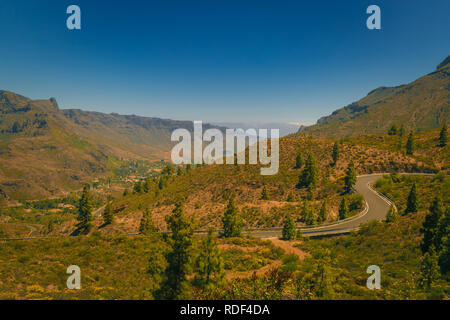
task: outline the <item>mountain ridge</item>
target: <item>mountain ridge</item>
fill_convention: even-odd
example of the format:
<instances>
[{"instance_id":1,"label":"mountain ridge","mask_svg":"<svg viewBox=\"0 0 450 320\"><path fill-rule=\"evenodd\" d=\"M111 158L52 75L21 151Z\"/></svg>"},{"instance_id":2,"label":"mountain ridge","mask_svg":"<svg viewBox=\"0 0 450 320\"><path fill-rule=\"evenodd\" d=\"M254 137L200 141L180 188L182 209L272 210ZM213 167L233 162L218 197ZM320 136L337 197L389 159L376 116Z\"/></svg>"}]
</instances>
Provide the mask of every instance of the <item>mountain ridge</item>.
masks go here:
<instances>
[{"instance_id":1,"label":"mountain ridge","mask_svg":"<svg viewBox=\"0 0 450 320\"><path fill-rule=\"evenodd\" d=\"M436 128L449 121L450 117L450 55L439 64L435 70L409 83L393 87L382 86L370 91L365 97L333 112L329 115L319 119L316 124L302 129L301 134L333 138L337 138L354 135L386 132L391 125L395 123L398 127L403 124L407 130L421 131Z\"/></svg>"},{"instance_id":2,"label":"mountain ridge","mask_svg":"<svg viewBox=\"0 0 450 320\"><path fill-rule=\"evenodd\" d=\"M0 189L5 196L15 199L33 199L53 196L80 188L82 184L96 178L110 174L111 164L126 160L143 160L154 161L170 159L170 151L174 143L170 139L171 132L179 127L193 131L193 122L130 115L108 114L77 109L60 109L55 98L33 100L22 95L0 89ZM204 124L204 128L218 128L224 131L222 127Z\"/></svg>"}]
</instances>

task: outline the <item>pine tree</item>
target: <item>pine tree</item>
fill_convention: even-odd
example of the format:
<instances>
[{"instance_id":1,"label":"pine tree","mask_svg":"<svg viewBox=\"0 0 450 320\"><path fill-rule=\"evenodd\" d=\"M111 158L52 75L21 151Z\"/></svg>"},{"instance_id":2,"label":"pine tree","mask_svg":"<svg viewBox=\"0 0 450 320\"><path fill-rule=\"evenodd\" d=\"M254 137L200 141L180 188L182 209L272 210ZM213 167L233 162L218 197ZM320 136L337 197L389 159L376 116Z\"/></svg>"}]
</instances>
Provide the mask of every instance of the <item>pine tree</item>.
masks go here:
<instances>
[{"instance_id":1,"label":"pine tree","mask_svg":"<svg viewBox=\"0 0 450 320\"><path fill-rule=\"evenodd\" d=\"M392 125L388 131L388 135L397 135L398 129L397 130L397 126L396 124L392 124Z\"/></svg>"},{"instance_id":2,"label":"pine tree","mask_svg":"<svg viewBox=\"0 0 450 320\"><path fill-rule=\"evenodd\" d=\"M327 220L328 214L327 208L326 201L323 201L320 210L319 215L317 220L319 224L322 223L323 223Z\"/></svg>"},{"instance_id":3,"label":"pine tree","mask_svg":"<svg viewBox=\"0 0 450 320\"><path fill-rule=\"evenodd\" d=\"M166 256L166 258L168 265L165 271L165 280L161 288L161 292L163 297L170 300L183 298L188 286L187 276L192 272L192 257L193 231L191 223L184 214L184 207L182 203L177 203L172 215L166 217L166 222L171 233L171 239L172 249Z\"/></svg>"},{"instance_id":4,"label":"pine tree","mask_svg":"<svg viewBox=\"0 0 450 320\"><path fill-rule=\"evenodd\" d=\"M197 273L196 277L196 281L200 287L204 289L209 287L214 284L221 283L224 278L224 264L222 255L217 245L217 239L213 231L209 228L207 236L202 242L200 248L200 253L197 259L196 258L195 270Z\"/></svg>"},{"instance_id":5,"label":"pine tree","mask_svg":"<svg viewBox=\"0 0 450 320\"><path fill-rule=\"evenodd\" d=\"M348 166L346 171L346 175L344 179L345 185L345 191L346 193L350 193L352 190L352 189L356 182L356 172L353 161L351 161Z\"/></svg>"},{"instance_id":6,"label":"pine tree","mask_svg":"<svg viewBox=\"0 0 450 320\"><path fill-rule=\"evenodd\" d=\"M423 239L421 243L421 248L423 253L427 252L431 246L435 246L434 247L438 253L442 249L442 237L446 235L441 233L441 227L440 229L441 220L444 216L444 208L441 196L439 195L434 198L434 199L429 209L429 212L425 218L421 229L421 233L423 233Z\"/></svg>"},{"instance_id":7,"label":"pine tree","mask_svg":"<svg viewBox=\"0 0 450 320\"><path fill-rule=\"evenodd\" d=\"M88 184L86 184L83 189L82 195L79 201L78 206L78 215L77 220L80 222L75 226L78 228L79 234L88 234L92 227L92 212L91 214L92 208L92 200Z\"/></svg>"},{"instance_id":8,"label":"pine tree","mask_svg":"<svg viewBox=\"0 0 450 320\"><path fill-rule=\"evenodd\" d=\"M332 155L333 162L333 166L335 166L336 165L339 158L339 146L337 142L335 142L333 146Z\"/></svg>"},{"instance_id":9,"label":"pine tree","mask_svg":"<svg viewBox=\"0 0 450 320\"><path fill-rule=\"evenodd\" d=\"M269 200L270 198L267 187L265 186L264 186L262 191L261 200Z\"/></svg>"},{"instance_id":10,"label":"pine tree","mask_svg":"<svg viewBox=\"0 0 450 320\"><path fill-rule=\"evenodd\" d=\"M295 167L296 169L300 169L303 165L303 155L301 151L298 151L296 158L296 163Z\"/></svg>"},{"instance_id":11,"label":"pine tree","mask_svg":"<svg viewBox=\"0 0 450 320\"><path fill-rule=\"evenodd\" d=\"M105 225L112 224L114 219L114 217L111 206L109 197L108 199L103 213L103 217L104 223Z\"/></svg>"},{"instance_id":12,"label":"pine tree","mask_svg":"<svg viewBox=\"0 0 450 320\"><path fill-rule=\"evenodd\" d=\"M408 139L406 145L406 154L411 155L413 155L415 147L415 140L412 131L411 131L408 137Z\"/></svg>"},{"instance_id":13,"label":"pine tree","mask_svg":"<svg viewBox=\"0 0 450 320\"><path fill-rule=\"evenodd\" d=\"M241 218L235 203L235 198L234 193L230 199L225 212L222 220L223 224L223 233L224 237L238 237L241 235L242 225Z\"/></svg>"},{"instance_id":14,"label":"pine tree","mask_svg":"<svg viewBox=\"0 0 450 320\"><path fill-rule=\"evenodd\" d=\"M420 279L421 285L429 289L430 289L435 282L440 278L440 270L438 262L439 260L438 256L434 247L432 245L427 253L425 253L422 259L421 268L421 275Z\"/></svg>"},{"instance_id":15,"label":"pine tree","mask_svg":"<svg viewBox=\"0 0 450 320\"><path fill-rule=\"evenodd\" d=\"M346 197L343 197L339 207L339 220L342 220L347 218L348 216L348 211L349 211L347 202Z\"/></svg>"},{"instance_id":16,"label":"pine tree","mask_svg":"<svg viewBox=\"0 0 450 320\"><path fill-rule=\"evenodd\" d=\"M285 217L283 222L282 237L285 240L293 240L296 234L295 229L295 224L293 219L291 215L289 214L288 213Z\"/></svg>"},{"instance_id":17,"label":"pine tree","mask_svg":"<svg viewBox=\"0 0 450 320\"><path fill-rule=\"evenodd\" d=\"M148 235L152 233L157 232L157 230L154 224L151 212L148 208L146 208L143 213L140 223L139 229L139 233L144 235Z\"/></svg>"},{"instance_id":18,"label":"pine tree","mask_svg":"<svg viewBox=\"0 0 450 320\"><path fill-rule=\"evenodd\" d=\"M129 195L130 193L128 189L129 188L125 188L124 193L123 191L123 195L124 197Z\"/></svg>"},{"instance_id":19,"label":"pine tree","mask_svg":"<svg viewBox=\"0 0 450 320\"><path fill-rule=\"evenodd\" d=\"M305 200L304 205L302 210L302 214L305 224L309 225L313 225L316 223L316 219L313 210L307 200L306 202Z\"/></svg>"},{"instance_id":20,"label":"pine tree","mask_svg":"<svg viewBox=\"0 0 450 320\"><path fill-rule=\"evenodd\" d=\"M391 204L390 208L387 214L386 215L386 222L389 223L394 222L396 221L398 216L397 217L397 212L393 204Z\"/></svg>"},{"instance_id":21,"label":"pine tree","mask_svg":"<svg viewBox=\"0 0 450 320\"><path fill-rule=\"evenodd\" d=\"M445 123L442 128L440 132L440 134L439 138L440 146L442 147L446 146L448 141L447 128L447 124Z\"/></svg>"},{"instance_id":22,"label":"pine tree","mask_svg":"<svg viewBox=\"0 0 450 320\"><path fill-rule=\"evenodd\" d=\"M418 211L418 199L416 187L416 186L415 182L412 187L408 196L407 201L405 213L406 214L410 213L414 213Z\"/></svg>"},{"instance_id":23,"label":"pine tree","mask_svg":"<svg viewBox=\"0 0 450 320\"><path fill-rule=\"evenodd\" d=\"M297 186L298 188L306 187L310 190L314 190L318 182L319 171L318 169L317 162L313 154L309 154L303 170L299 178L299 182Z\"/></svg>"}]
</instances>

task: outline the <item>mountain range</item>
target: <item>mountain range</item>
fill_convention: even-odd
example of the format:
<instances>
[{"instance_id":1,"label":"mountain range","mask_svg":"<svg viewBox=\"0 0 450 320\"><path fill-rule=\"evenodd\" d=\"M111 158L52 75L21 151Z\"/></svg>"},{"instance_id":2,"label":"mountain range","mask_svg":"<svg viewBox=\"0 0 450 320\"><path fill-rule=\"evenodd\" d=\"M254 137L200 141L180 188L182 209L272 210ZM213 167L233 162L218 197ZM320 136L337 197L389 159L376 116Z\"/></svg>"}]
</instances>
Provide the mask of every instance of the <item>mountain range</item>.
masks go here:
<instances>
[{"instance_id":1,"label":"mountain range","mask_svg":"<svg viewBox=\"0 0 450 320\"><path fill-rule=\"evenodd\" d=\"M170 140L171 132L177 128L184 128L193 131L192 121L177 121L165 119L84 111L77 109L60 109L55 99L33 100L12 92L0 90L0 199L34 199L51 197L80 188L83 183L91 181L95 178L111 176L111 169L123 160L168 160L173 143ZM338 138L363 134L385 133L392 124L403 125L406 130L422 131L439 127L449 122L450 110L450 57L447 57L434 71L408 84L395 87L381 87L372 91L364 98L334 112L330 115L319 119L316 124L308 127L301 126L298 132L292 135ZM204 130L213 127L223 129L230 124L204 124ZM284 131L292 131L291 126Z\"/></svg>"},{"instance_id":2,"label":"mountain range","mask_svg":"<svg viewBox=\"0 0 450 320\"><path fill-rule=\"evenodd\" d=\"M0 91L0 194L14 199L47 197L79 188L82 183L89 181L96 177L108 175L114 161L127 160L169 160L172 143L170 139L171 132L179 127L193 131L192 121L177 121L166 119L143 117L131 115L108 114L71 109L61 110L53 97L47 100L33 100L10 91ZM219 127L204 124L205 130L212 127Z\"/></svg>"}]
</instances>

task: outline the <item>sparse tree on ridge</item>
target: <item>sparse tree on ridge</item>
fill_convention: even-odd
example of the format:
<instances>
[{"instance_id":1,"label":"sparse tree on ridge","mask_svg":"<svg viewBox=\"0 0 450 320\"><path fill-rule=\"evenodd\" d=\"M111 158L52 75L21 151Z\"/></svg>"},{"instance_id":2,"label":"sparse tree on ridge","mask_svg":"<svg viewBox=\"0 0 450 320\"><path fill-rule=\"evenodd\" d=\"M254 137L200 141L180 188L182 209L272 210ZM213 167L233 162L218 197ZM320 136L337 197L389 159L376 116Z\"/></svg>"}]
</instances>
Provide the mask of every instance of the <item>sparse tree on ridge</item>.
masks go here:
<instances>
[{"instance_id":1,"label":"sparse tree on ridge","mask_svg":"<svg viewBox=\"0 0 450 320\"><path fill-rule=\"evenodd\" d=\"M416 187L416 184L414 183L411 188L409 195L408 195L406 207L405 214L412 213L414 213L418 211L418 199Z\"/></svg>"}]
</instances>

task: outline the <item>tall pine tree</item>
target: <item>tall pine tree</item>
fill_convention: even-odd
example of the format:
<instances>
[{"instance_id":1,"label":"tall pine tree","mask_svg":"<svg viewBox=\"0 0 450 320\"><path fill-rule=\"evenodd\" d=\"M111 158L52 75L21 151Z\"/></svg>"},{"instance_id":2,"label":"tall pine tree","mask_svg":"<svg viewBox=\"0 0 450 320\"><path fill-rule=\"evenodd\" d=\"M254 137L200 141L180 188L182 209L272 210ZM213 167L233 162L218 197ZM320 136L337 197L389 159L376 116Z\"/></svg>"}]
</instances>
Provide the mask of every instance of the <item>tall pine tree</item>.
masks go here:
<instances>
[{"instance_id":1,"label":"tall pine tree","mask_svg":"<svg viewBox=\"0 0 450 320\"><path fill-rule=\"evenodd\" d=\"M92 227L92 198L89 190L90 188L88 184L86 184L83 189L81 198L79 199L78 208L78 215L77 220L80 222L76 226L78 229L79 234L88 234Z\"/></svg>"},{"instance_id":2,"label":"tall pine tree","mask_svg":"<svg viewBox=\"0 0 450 320\"><path fill-rule=\"evenodd\" d=\"M442 198L438 194L434 199L429 209L429 214L425 217L425 221L423 223L421 231L423 234L423 239L421 244L421 248L423 253L427 252L432 245L439 252L442 246L442 237L446 236L440 232L441 230L440 226L442 217L444 216L444 208Z\"/></svg>"},{"instance_id":3,"label":"tall pine tree","mask_svg":"<svg viewBox=\"0 0 450 320\"><path fill-rule=\"evenodd\" d=\"M222 282L224 278L224 264L222 255L217 245L217 239L212 229L208 229L208 233L206 238L202 240L200 248L200 253L196 260L195 269L196 273L196 282L200 287L204 289Z\"/></svg>"},{"instance_id":4,"label":"tall pine tree","mask_svg":"<svg viewBox=\"0 0 450 320\"><path fill-rule=\"evenodd\" d=\"M414 136L412 131L411 131L408 137L406 145L406 154L411 155L413 155L415 147L415 141Z\"/></svg>"},{"instance_id":5,"label":"tall pine tree","mask_svg":"<svg viewBox=\"0 0 450 320\"><path fill-rule=\"evenodd\" d=\"M317 163L316 159L313 154L309 154L304 167L301 174L299 178L299 183L298 181L297 187L301 188L304 187L308 188L310 190L314 190L318 182L319 174L318 166Z\"/></svg>"},{"instance_id":6,"label":"tall pine tree","mask_svg":"<svg viewBox=\"0 0 450 320\"><path fill-rule=\"evenodd\" d=\"M290 240L294 239L296 234L295 229L295 224L291 214L287 214L285 217L283 222L282 237L285 240Z\"/></svg>"},{"instance_id":7,"label":"tall pine tree","mask_svg":"<svg viewBox=\"0 0 450 320\"><path fill-rule=\"evenodd\" d=\"M350 193L357 180L356 176L356 172L355 167L353 161L351 161L348 166L346 172L345 179L344 177L345 187L345 191L346 193Z\"/></svg>"},{"instance_id":8,"label":"tall pine tree","mask_svg":"<svg viewBox=\"0 0 450 320\"><path fill-rule=\"evenodd\" d=\"M297 155L296 156L296 163L295 167L296 169L300 169L303 165L303 155L301 151L298 151Z\"/></svg>"},{"instance_id":9,"label":"tall pine tree","mask_svg":"<svg viewBox=\"0 0 450 320\"><path fill-rule=\"evenodd\" d=\"M108 198L103 214L103 218L104 222L105 225L112 224L114 219L114 215L111 206L110 199Z\"/></svg>"},{"instance_id":10,"label":"tall pine tree","mask_svg":"<svg viewBox=\"0 0 450 320\"><path fill-rule=\"evenodd\" d=\"M347 202L346 197L343 197L340 204L339 209L339 220L342 220L347 218L348 216L348 212L349 210Z\"/></svg>"},{"instance_id":11,"label":"tall pine tree","mask_svg":"<svg viewBox=\"0 0 450 320\"><path fill-rule=\"evenodd\" d=\"M188 287L188 282L187 277L192 271L192 257L193 231L191 223L184 214L184 207L182 203L177 203L172 215L166 217L166 222L171 233L171 239L172 249L166 256L166 258L168 265L165 271L165 280L161 288L162 297L169 300L174 299L186 298L185 294Z\"/></svg>"},{"instance_id":12,"label":"tall pine tree","mask_svg":"<svg viewBox=\"0 0 450 320\"><path fill-rule=\"evenodd\" d=\"M411 188L409 195L408 195L406 207L405 214L412 213L414 213L418 211L418 199L416 187L416 184L414 183Z\"/></svg>"},{"instance_id":13,"label":"tall pine tree","mask_svg":"<svg viewBox=\"0 0 450 320\"><path fill-rule=\"evenodd\" d=\"M230 198L225 212L222 220L223 224L223 233L224 237L239 237L241 234L242 226L242 222L237 207L235 203L235 195L233 194Z\"/></svg>"}]
</instances>

